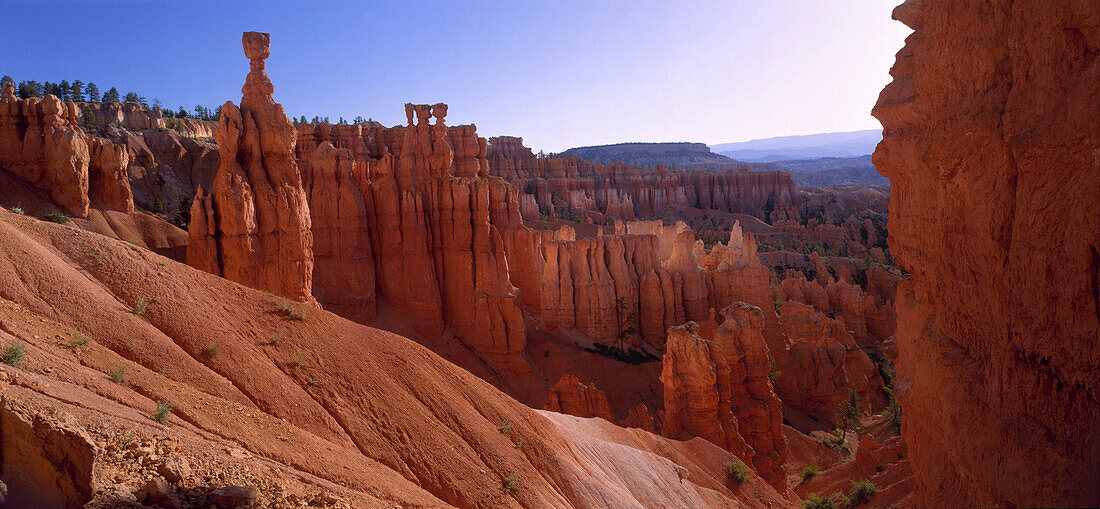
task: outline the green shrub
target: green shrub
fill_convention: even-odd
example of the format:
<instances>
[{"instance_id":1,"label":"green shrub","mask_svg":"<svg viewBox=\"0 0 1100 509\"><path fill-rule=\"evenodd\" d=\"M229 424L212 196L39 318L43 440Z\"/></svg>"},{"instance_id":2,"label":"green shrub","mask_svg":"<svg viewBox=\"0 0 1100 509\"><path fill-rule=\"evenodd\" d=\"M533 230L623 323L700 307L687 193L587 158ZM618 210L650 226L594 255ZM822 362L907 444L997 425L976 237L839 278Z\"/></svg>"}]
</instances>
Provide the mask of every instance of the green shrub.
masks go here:
<instances>
[{"instance_id":1,"label":"green shrub","mask_svg":"<svg viewBox=\"0 0 1100 509\"><path fill-rule=\"evenodd\" d=\"M169 424L170 414L172 410L172 406L166 402L162 401L158 401L154 415L152 416L153 420L165 425Z\"/></svg>"},{"instance_id":2,"label":"green shrub","mask_svg":"<svg viewBox=\"0 0 1100 509\"><path fill-rule=\"evenodd\" d=\"M504 493L510 493L514 488L518 480L516 475L513 470L505 480L503 484L503 489Z\"/></svg>"},{"instance_id":3,"label":"green shrub","mask_svg":"<svg viewBox=\"0 0 1100 509\"><path fill-rule=\"evenodd\" d=\"M21 366L25 358L25 343L20 340L15 340L7 345L1 353L0 351L0 362L16 367Z\"/></svg>"},{"instance_id":4,"label":"green shrub","mask_svg":"<svg viewBox=\"0 0 1100 509\"><path fill-rule=\"evenodd\" d=\"M499 426L498 431L502 433L506 433L510 431L513 427L512 423L509 422L509 421L505 421Z\"/></svg>"},{"instance_id":5,"label":"green shrub","mask_svg":"<svg viewBox=\"0 0 1100 509\"><path fill-rule=\"evenodd\" d=\"M818 464L811 464L801 469L800 475L803 481L805 481L817 475L820 471Z\"/></svg>"},{"instance_id":6,"label":"green shrub","mask_svg":"<svg viewBox=\"0 0 1100 509\"><path fill-rule=\"evenodd\" d=\"M305 320L306 315L306 309L303 304L302 309L295 308L290 302L283 300L280 302L280 306L278 313L286 317L299 321Z\"/></svg>"},{"instance_id":7,"label":"green shrub","mask_svg":"<svg viewBox=\"0 0 1100 509\"><path fill-rule=\"evenodd\" d=\"M19 215L23 215L26 213L25 212L22 208L18 207L14 207L10 209L11 212Z\"/></svg>"},{"instance_id":8,"label":"green shrub","mask_svg":"<svg viewBox=\"0 0 1100 509\"><path fill-rule=\"evenodd\" d=\"M868 479L863 479L863 480L851 482L851 488L848 494L852 505L858 505L867 501L877 493L877 487Z\"/></svg>"},{"instance_id":9,"label":"green shrub","mask_svg":"<svg viewBox=\"0 0 1100 509\"><path fill-rule=\"evenodd\" d=\"M210 344L206 349L207 352L210 357L216 356L218 352L218 345L216 344Z\"/></svg>"},{"instance_id":10,"label":"green shrub","mask_svg":"<svg viewBox=\"0 0 1100 509\"><path fill-rule=\"evenodd\" d=\"M125 379L125 365L119 365L118 369L111 373L110 376L111 381L117 383L124 383Z\"/></svg>"},{"instance_id":11,"label":"green shrub","mask_svg":"<svg viewBox=\"0 0 1100 509\"><path fill-rule=\"evenodd\" d=\"M63 214L59 213L49 213L44 216L44 219L50 222L60 224L64 224L68 223L71 219L67 216Z\"/></svg>"},{"instance_id":12,"label":"green shrub","mask_svg":"<svg viewBox=\"0 0 1100 509\"><path fill-rule=\"evenodd\" d=\"M140 317L144 314L147 308L150 303L151 302L143 297L138 297L135 302L133 308L134 314Z\"/></svg>"},{"instance_id":13,"label":"green shrub","mask_svg":"<svg viewBox=\"0 0 1100 509\"><path fill-rule=\"evenodd\" d=\"M93 340L88 336L84 335L81 331L76 331L73 336L69 343L69 348L76 352Z\"/></svg>"},{"instance_id":14,"label":"green shrub","mask_svg":"<svg viewBox=\"0 0 1100 509\"><path fill-rule=\"evenodd\" d=\"M278 346L282 339L284 334L281 330L280 332L274 333L269 343L270 344L274 346Z\"/></svg>"},{"instance_id":15,"label":"green shrub","mask_svg":"<svg viewBox=\"0 0 1100 509\"><path fill-rule=\"evenodd\" d=\"M836 509L836 506L831 498L819 496L815 494L811 493L807 499L803 500L803 507L806 509Z\"/></svg>"},{"instance_id":16,"label":"green shrub","mask_svg":"<svg viewBox=\"0 0 1100 509\"><path fill-rule=\"evenodd\" d=\"M739 483L743 483L749 478L749 469L742 461L739 460L727 463L726 470L727 475Z\"/></svg>"}]
</instances>

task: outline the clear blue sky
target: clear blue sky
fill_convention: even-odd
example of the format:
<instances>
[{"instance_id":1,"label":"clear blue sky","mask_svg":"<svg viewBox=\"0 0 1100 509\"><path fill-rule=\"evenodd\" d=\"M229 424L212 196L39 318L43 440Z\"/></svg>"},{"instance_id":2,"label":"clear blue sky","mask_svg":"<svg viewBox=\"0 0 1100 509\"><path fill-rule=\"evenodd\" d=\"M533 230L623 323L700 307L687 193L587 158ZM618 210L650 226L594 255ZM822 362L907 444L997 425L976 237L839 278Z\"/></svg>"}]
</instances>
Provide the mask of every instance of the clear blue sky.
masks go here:
<instances>
[{"instance_id":1,"label":"clear blue sky","mask_svg":"<svg viewBox=\"0 0 1100 509\"><path fill-rule=\"evenodd\" d=\"M290 2L0 2L0 74L40 81L81 80L140 94L172 106L218 105L229 99L237 103L248 65L241 48L240 33L247 30L271 32L273 53L266 66L276 88L275 99L293 116L371 117L388 125L404 122L404 102L449 103L448 124L477 123L481 136L520 135L536 150L556 151L573 146L635 141L698 141L712 144L775 136L879 128L869 112L909 29L889 18L895 0L808 0L572 1L525 2L435 1L338 2L308 1Z\"/></svg>"}]
</instances>

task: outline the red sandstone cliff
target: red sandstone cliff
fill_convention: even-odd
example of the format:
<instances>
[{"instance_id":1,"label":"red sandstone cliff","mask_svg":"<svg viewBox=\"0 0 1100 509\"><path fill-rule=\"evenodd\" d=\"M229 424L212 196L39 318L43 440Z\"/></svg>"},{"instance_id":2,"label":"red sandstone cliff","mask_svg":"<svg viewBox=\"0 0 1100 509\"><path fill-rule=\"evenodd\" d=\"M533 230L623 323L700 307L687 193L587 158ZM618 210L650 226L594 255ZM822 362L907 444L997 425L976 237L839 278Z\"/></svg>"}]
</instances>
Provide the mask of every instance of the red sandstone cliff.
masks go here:
<instances>
[{"instance_id":1,"label":"red sandstone cliff","mask_svg":"<svg viewBox=\"0 0 1100 509\"><path fill-rule=\"evenodd\" d=\"M893 254L913 274L898 287L898 398L904 409L903 431L916 477L918 506L1100 506L1100 321L1100 164L1100 99L1100 2L910 0L894 10L894 17L914 29L891 72L895 80L882 91L874 112L886 130L874 157L876 167L892 181L889 245Z\"/></svg>"}]
</instances>

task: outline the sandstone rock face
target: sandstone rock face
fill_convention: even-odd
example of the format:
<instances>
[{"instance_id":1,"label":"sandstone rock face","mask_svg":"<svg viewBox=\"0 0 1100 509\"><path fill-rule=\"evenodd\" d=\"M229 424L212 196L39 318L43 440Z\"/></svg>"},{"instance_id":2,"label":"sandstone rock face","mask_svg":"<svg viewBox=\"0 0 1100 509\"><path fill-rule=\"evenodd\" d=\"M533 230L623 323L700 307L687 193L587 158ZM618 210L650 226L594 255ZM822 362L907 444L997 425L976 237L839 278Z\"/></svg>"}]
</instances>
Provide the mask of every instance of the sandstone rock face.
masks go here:
<instances>
[{"instance_id":1,"label":"sandstone rock face","mask_svg":"<svg viewBox=\"0 0 1100 509\"><path fill-rule=\"evenodd\" d=\"M446 105L407 105L408 125L389 128L372 125L302 125L296 151L310 195L319 264L314 273L314 282L327 282L314 290L319 302L340 312L341 306L333 304L341 300L365 303L370 297L395 307L421 335L438 338L449 327L461 340L497 369L524 371L527 366L518 358L525 345L525 331L519 293L510 281L502 229L522 228L516 191L499 179L487 177L483 143L472 126L445 126ZM373 316L373 311L345 316L367 324ZM322 264L320 248L339 255Z\"/></svg>"},{"instance_id":2,"label":"sandstone rock face","mask_svg":"<svg viewBox=\"0 0 1100 509\"><path fill-rule=\"evenodd\" d=\"M245 52L251 61L251 71L247 76L240 108L230 102L223 104L216 134L219 144L220 164L217 176L209 192L199 187L191 211L192 221L189 228L188 264L240 283L298 301L312 301L313 242L308 204L294 152L297 133L279 104L272 99L273 87L264 70L270 42L267 34L246 31L243 37Z\"/></svg>"},{"instance_id":3,"label":"sandstone rock face","mask_svg":"<svg viewBox=\"0 0 1100 509\"><path fill-rule=\"evenodd\" d=\"M611 422L615 422L608 402L605 393L597 388L593 384L585 385L572 375L565 375L549 390L549 401L544 409L551 411L582 417L599 417Z\"/></svg>"},{"instance_id":4,"label":"sandstone rock face","mask_svg":"<svg viewBox=\"0 0 1100 509\"><path fill-rule=\"evenodd\" d=\"M781 348L773 348L771 352L780 373L775 382L775 391L786 404L824 423L834 424L834 414L839 404L846 400L850 389L859 393L864 410L870 412L884 407L887 401L881 389L884 384L878 371L867 355L857 346L852 335L843 321L829 318L812 307L793 301L783 303L780 316L787 343Z\"/></svg>"},{"instance_id":5,"label":"sandstone rock face","mask_svg":"<svg viewBox=\"0 0 1100 509\"><path fill-rule=\"evenodd\" d=\"M760 475L774 486L782 486L784 481L782 466L787 454L787 446L781 430L782 418L781 403L772 390L767 346L763 337L763 317L760 309L739 301L721 311L725 320L710 333L710 338L701 337L699 327L694 322L669 328L661 380L664 385L665 417L661 433L672 438L683 439L699 436L725 448L753 465Z\"/></svg>"},{"instance_id":6,"label":"sandstone rock face","mask_svg":"<svg viewBox=\"0 0 1100 509\"><path fill-rule=\"evenodd\" d=\"M893 15L914 30L891 71L895 81L884 89L873 112L884 126L884 140L874 155L875 166L892 181L889 242L892 253L913 274L898 287L898 398L905 411L903 430L917 482L917 506L1097 506L1100 502L1100 341L1100 275L1100 176L1096 156L1100 146L1100 102L1095 99L1100 86L1100 2L995 1L983 4L961 1L906 1Z\"/></svg>"},{"instance_id":7,"label":"sandstone rock face","mask_svg":"<svg viewBox=\"0 0 1100 509\"><path fill-rule=\"evenodd\" d=\"M91 203L101 207L110 208L126 212L135 212L134 201L128 175L129 153L124 146L113 143L103 138L91 137L89 141L90 162L89 167L89 198Z\"/></svg>"},{"instance_id":8,"label":"sandstone rock face","mask_svg":"<svg viewBox=\"0 0 1100 509\"><path fill-rule=\"evenodd\" d=\"M0 406L0 468L0 485L6 486L7 492L4 502L6 507L81 507L92 498L92 474L96 448L86 433L63 424L39 418L5 400Z\"/></svg>"}]
</instances>

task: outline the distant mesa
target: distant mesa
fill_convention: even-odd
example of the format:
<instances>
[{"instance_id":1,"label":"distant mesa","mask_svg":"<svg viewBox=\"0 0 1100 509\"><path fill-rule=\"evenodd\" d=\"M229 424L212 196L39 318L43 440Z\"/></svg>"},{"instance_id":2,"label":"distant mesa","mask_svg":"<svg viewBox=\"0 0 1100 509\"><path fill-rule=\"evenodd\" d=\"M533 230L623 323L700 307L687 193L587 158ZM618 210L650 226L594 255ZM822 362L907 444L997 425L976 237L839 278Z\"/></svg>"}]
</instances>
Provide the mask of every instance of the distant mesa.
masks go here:
<instances>
[{"instance_id":1,"label":"distant mesa","mask_svg":"<svg viewBox=\"0 0 1100 509\"><path fill-rule=\"evenodd\" d=\"M769 165L747 164L713 152L703 143L680 142L660 143L649 143L639 142L569 148L561 154L565 156L574 156L592 163L605 164L620 162L630 165L649 166L660 164L688 168L703 168L717 170L725 170L743 167L751 169L775 169Z\"/></svg>"},{"instance_id":2,"label":"distant mesa","mask_svg":"<svg viewBox=\"0 0 1100 509\"><path fill-rule=\"evenodd\" d=\"M787 136L753 140L742 142L711 145L709 149L718 154L731 158L748 162L773 162L786 160L856 157L871 154L882 137L881 129L871 129L858 131L822 133L809 135Z\"/></svg>"}]
</instances>

